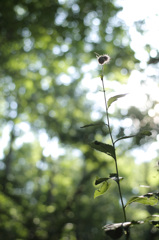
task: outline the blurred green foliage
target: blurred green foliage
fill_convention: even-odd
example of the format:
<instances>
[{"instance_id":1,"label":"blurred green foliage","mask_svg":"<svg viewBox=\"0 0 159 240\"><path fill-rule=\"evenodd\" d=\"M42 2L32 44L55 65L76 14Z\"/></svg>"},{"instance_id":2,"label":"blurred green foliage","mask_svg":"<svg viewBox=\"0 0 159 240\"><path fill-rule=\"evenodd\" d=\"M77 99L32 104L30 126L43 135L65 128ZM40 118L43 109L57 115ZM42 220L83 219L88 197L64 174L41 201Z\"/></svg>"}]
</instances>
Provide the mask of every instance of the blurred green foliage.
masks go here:
<instances>
[{"instance_id":1,"label":"blurred green foliage","mask_svg":"<svg viewBox=\"0 0 159 240\"><path fill-rule=\"evenodd\" d=\"M113 1L105 0L99 1L93 0L89 1L69 0L47 0L43 1L33 0L8 0L0 2L0 106L0 123L1 141L0 164L0 237L9 240L19 240L23 239L30 240L75 240L104 239L105 237L101 227L108 222L121 222L122 214L119 203L117 190L115 183L108 191L108 195L93 200L95 176L106 177L114 171L111 160L93 150L86 144L91 140L99 137L102 133L106 134L106 127L90 127L85 130L80 127L91 122L92 103L86 99L86 90L82 88L81 81L84 76L82 66L87 65L95 56L94 52L107 53L111 56L111 61L107 69L109 80L115 79L120 82L124 82L135 65L134 53L129 46L129 38L126 27L122 21L117 18L117 12L121 10ZM119 159L120 175L126 179L122 184L125 199L133 195L132 190L137 194L139 185L146 182L155 189L159 178L153 161L150 166L145 162L145 169L141 175L141 168L135 165L134 160L125 151L124 147L119 152ZM128 211L128 217L132 217L138 220L143 217L147 217L149 213L155 213L155 208L132 205ZM156 239L157 234L156 230L151 231L151 226L145 226L132 232L133 239ZM142 194L147 193L144 189Z\"/></svg>"}]
</instances>

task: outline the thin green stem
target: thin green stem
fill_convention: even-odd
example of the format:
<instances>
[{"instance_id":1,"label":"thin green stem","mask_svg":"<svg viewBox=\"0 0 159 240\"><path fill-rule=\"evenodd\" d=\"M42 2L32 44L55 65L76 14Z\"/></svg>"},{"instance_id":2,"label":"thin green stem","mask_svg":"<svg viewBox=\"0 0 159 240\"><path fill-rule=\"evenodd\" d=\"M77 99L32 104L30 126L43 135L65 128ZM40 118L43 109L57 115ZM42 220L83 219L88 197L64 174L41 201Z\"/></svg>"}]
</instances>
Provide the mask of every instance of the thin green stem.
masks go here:
<instances>
[{"instance_id":1,"label":"thin green stem","mask_svg":"<svg viewBox=\"0 0 159 240\"><path fill-rule=\"evenodd\" d=\"M107 102L105 89L104 85L103 74L103 67L102 69L102 73L101 78L104 95L105 107L107 122L107 124L110 136L113 146L114 144L114 143L111 131L109 119L108 110Z\"/></svg>"},{"instance_id":2,"label":"thin green stem","mask_svg":"<svg viewBox=\"0 0 159 240\"><path fill-rule=\"evenodd\" d=\"M103 66L102 68L102 74L101 76L102 86L104 94L104 98L105 106L106 114L108 129L112 144L114 148L114 152L115 150L115 143L114 143L112 134L110 124L108 111L108 107L107 102L105 89L104 85L103 74ZM114 157L115 163L116 172L118 180L119 181L117 181L119 193L120 198L123 211L124 219L125 223L127 221L126 216L125 206L124 206L122 194L119 180L119 174L117 161L116 154L115 152L115 159Z\"/></svg>"}]
</instances>

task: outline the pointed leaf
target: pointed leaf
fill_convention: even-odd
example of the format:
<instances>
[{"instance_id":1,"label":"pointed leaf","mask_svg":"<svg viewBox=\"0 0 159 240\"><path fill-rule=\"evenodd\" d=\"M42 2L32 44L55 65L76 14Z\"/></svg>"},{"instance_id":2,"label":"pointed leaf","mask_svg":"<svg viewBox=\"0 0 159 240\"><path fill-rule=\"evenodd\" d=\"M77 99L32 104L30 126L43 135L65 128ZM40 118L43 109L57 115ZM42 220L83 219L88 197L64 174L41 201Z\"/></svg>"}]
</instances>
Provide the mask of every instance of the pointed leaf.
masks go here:
<instances>
[{"instance_id":1,"label":"pointed leaf","mask_svg":"<svg viewBox=\"0 0 159 240\"><path fill-rule=\"evenodd\" d=\"M110 156L114 158L114 159L116 158L115 155L115 150L113 146L111 145L102 143L102 142L95 141L91 143L90 146L96 150L97 150L101 152L105 153Z\"/></svg>"},{"instance_id":2,"label":"pointed leaf","mask_svg":"<svg viewBox=\"0 0 159 240\"><path fill-rule=\"evenodd\" d=\"M121 177L118 178L116 173L111 173L109 176L109 178L101 178L97 176L95 181L95 185L101 184L102 182L107 181L111 179L117 182L122 180L125 178Z\"/></svg>"},{"instance_id":3,"label":"pointed leaf","mask_svg":"<svg viewBox=\"0 0 159 240\"><path fill-rule=\"evenodd\" d=\"M99 189L96 190L94 194L94 199L99 196L104 194L109 188L110 187L110 183L107 182L109 181L106 181L102 183Z\"/></svg>"},{"instance_id":4,"label":"pointed leaf","mask_svg":"<svg viewBox=\"0 0 159 240\"><path fill-rule=\"evenodd\" d=\"M156 193L150 193L140 196L136 197L132 197L126 204L125 207L126 207L130 204L134 202L136 202L147 205L151 205L152 206L157 204L159 199L158 200L159 196L158 198L158 192L156 196Z\"/></svg>"},{"instance_id":5,"label":"pointed leaf","mask_svg":"<svg viewBox=\"0 0 159 240\"><path fill-rule=\"evenodd\" d=\"M119 94L121 95L117 95L113 97L112 97L109 99L107 105L108 103L108 109L112 103L116 101L117 101L117 99L125 96L126 95L128 94Z\"/></svg>"},{"instance_id":6,"label":"pointed leaf","mask_svg":"<svg viewBox=\"0 0 159 240\"><path fill-rule=\"evenodd\" d=\"M118 139L113 143L115 143L120 140L134 137L137 135L131 135L129 136L124 136Z\"/></svg>"},{"instance_id":7,"label":"pointed leaf","mask_svg":"<svg viewBox=\"0 0 159 240\"><path fill-rule=\"evenodd\" d=\"M95 184L96 185L97 185L101 183L110 179L111 178L102 178L96 177Z\"/></svg>"},{"instance_id":8,"label":"pointed leaf","mask_svg":"<svg viewBox=\"0 0 159 240\"><path fill-rule=\"evenodd\" d=\"M98 123L93 123L85 125L79 128L84 128L96 126L101 125L107 125L107 124L100 122Z\"/></svg>"},{"instance_id":9,"label":"pointed leaf","mask_svg":"<svg viewBox=\"0 0 159 240\"><path fill-rule=\"evenodd\" d=\"M124 136L118 139L114 142L114 144L118 141L124 139L131 138L136 136L140 136L141 138L147 136L151 136L152 135L151 131L147 130L142 130L144 131L141 131L137 134L128 136Z\"/></svg>"}]
</instances>

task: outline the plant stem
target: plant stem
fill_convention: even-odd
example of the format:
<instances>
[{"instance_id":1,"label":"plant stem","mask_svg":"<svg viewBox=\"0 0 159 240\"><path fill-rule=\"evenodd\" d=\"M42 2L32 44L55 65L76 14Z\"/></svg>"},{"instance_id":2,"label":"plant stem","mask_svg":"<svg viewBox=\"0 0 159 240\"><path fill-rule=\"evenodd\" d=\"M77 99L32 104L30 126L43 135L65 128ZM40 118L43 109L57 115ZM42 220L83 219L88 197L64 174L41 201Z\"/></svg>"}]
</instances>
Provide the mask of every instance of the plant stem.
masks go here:
<instances>
[{"instance_id":1,"label":"plant stem","mask_svg":"<svg viewBox=\"0 0 159 240\"><path fill-rule=\"evenodd\" d=\"M114 148L114 152L115 150L115 146L112 135L110 124L108 112L108 108L107 103L106 94L104 85L103 74L103 65L102 67L102 73L101 78L102 84L104 95L105 106L106 114L108 129L112 144ZM124 219L125 223L127 221L126 217L126 213L124 205L123 200L121 189L119 179L119 174L117 160L116 155L116 151L115 154L115 159L114 157L115 162L116 172L118 181L117 181L119 193L121 203L123 211Z\"/></svg>"}]
</instances>

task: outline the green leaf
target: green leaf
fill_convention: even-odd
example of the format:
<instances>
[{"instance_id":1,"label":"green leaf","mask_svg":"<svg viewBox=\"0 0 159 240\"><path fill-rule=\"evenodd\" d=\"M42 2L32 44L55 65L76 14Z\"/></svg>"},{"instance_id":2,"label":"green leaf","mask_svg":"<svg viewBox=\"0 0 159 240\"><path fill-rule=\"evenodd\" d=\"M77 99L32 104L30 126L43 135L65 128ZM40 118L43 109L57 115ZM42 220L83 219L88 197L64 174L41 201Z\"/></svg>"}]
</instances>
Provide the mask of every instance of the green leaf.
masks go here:
<instances>
[{"instance_id":1,"label":"green leaf","mask_svg":"<svg viewBox=\"0 0 159 240\"><path fill-rule=\"evenodd\" d=\"M152 223L154 227L159 228L159 221L153 221L150 223Z\"/></svg>"},{"instance_id":2,"label":"green leaf","mask_svg":"<svg viewBox=\"0 0 159 240\"><path fill-rule=\"evenodd\" d=\"M152 215L148 217L147 217L145 221L146 223L147 221L150 222L152 224L154 225L152 226L156 226L154 227L159 228L159 215Z\"/></svg>"},{"instance_id":3,"label":"green leaf","mask_svg":"<svg viewBox=\"0 0 159 240\"><path fill-rule=\"evenodd\" d=\"M117 182L122 180L125 178L121 177L118 178L116 173L111 173L109 176L109 178L101 178L97 176L95 181L95 185L97 185L105 181L109 181L107 180L111 179Z\"/></svg>"},{"instance_id":4,"label":"green leaf","mask_svg":"<svg viewBox=\"0 0 159 240\"><path fill-rule=\"evenodd\" d=\"M148 222L153 221L159 221L159 215L157 214L153 214L155 215L151 215L146 218L145 222L150 221Z\"/></svg>"},{"instance_id":5,"label":"green leaf","mask_svg":"<svg viewBox=\"0 0 159 240\"><path fill-rule=\"evenodd\" d=\"M152 135L151 131L147 130L143 130L141 131L137 134L128 136L124 136L118 139L114 142L114 144L118 141L124 139L131 138L136 136L140 136L142 138L146 136L151 136Z\"/></svg>"},{"instance_id":6,"label":"green leaf","mask_svg":"<svg viewBox=\"0 0 159 240\"><path fill-rule=\"evenodd\" d=\"M154 215L156 214L149 216L148 216L145 221L145 222L149 222L149 223L153 224L154 227L159 228L159 215Z\"/></svg>"},{"instance_id":7,"label":"green leaf","mask_svg":"<svg viewBox=\"0 0 159 240\"><path fill-rule=\"evenodd\" d=\"M99 189L95 190L94 197L94 199L99 196L104 194L109 188L110 187L110 183L107 182L109 181L104 181L101 185Z\"/></svg>"},{"instance_id":8,"label":"green leaf","mask_svg":"<svg viewBox=\"0 0 159 240\"><path fill-rule=\"evenodd\" d=\"M107 125L107 124L100 122L98 123L93 123L85 125L79 128L84 128L96 126L103 125Z\"/></svg>"},{"instance_id":9,"label":"green leaf","mask_svg":"<svg viewBox=\"0 0 159 240\"><path fill-rule=\"evenodd\" d=\"M158 198L158 193L149 193L141 196L133 197L126 203L125 207L126 207L130 204L134 202L136 202L147 205L151 205L152 206L157 204L159 199L158 200L159 196Z\"/></svg>"},{"instance_id":10,"label":"green leaf","mask_svg":"<svg viewBox=\"0 0 159 240\"><path fill-rule=\"evenodd\" d=\"M96 177L95 184L96 185L97 185L101 183L110 179L111 178L102 178Z\"/></svg>"},{"instance_id":11,"label":"green leaf","mask_svg":"<svg viewBox=\"0 0 159 240\"><path fill-rule=\"evenodd\" d=\"M151 136L152 135L151 131L147 130L142 130L139 134L139 135L144 136Z\"/></svg>"},{"instance_id":12,"label":"green leaf","mask_svg":"<svg viewBox=\"0 0 159 240\"><path fill-rule=\"evenodd\" d=\"M95 141L91 143L90 146L96 150L107 154L108 155L114 158L114 159L116 158L115 155L115 150L113 146L111 145L102 143L102 142Z\"/></svg>"},{"instance_id":13,"label":"green leaf","mask_svg":"<svg viewBox=\"0 0 159 240\"><path fill-rule=\"evenodd\" d=\"M129 136L124 136L118 139L113 143L115 143L120 140L134 137L137 135L131 135Z\"/></svg>"},{"instance_id":14,"label":"green leaf","mask_svg":"<svg viewBox=\"0 0 159 240\"><path fill-rule=\"evenodd\" d=\"M112 103L116 101L117 101L117 99L125 96L126 95L128 94L119 94L121 95L117 95L113 97L112 97L108 100L108 104L107 102L108 108L109 108Z\"/></svg>"}]
</instances>

